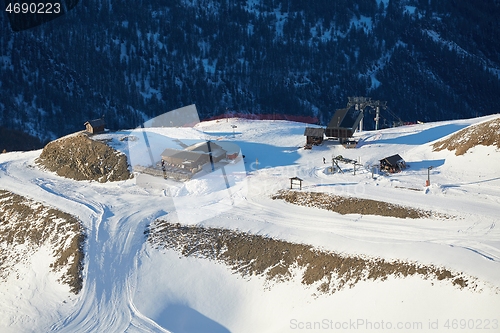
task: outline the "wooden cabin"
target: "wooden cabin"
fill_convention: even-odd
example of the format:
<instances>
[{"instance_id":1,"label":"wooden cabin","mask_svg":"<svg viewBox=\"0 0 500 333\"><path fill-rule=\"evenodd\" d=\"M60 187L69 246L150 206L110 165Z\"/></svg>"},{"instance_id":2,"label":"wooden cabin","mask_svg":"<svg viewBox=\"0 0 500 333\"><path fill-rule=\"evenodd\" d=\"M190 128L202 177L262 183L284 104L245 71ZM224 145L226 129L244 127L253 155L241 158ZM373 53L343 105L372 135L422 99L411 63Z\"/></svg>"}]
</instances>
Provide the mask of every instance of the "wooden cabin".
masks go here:
<instances>
[{"instance_id":1,"label":"wooden cabin","mask_svg":"<svg viewBox=\"0 0 500 333\"><path fill-rule=\"evenodd\" d=\"M324 138L324 128L316 128L306 127L304 132L304 136L306 136L306 145L319 145L323 142Z\"/></svg>"},{"instance_id":2,"label":"wooden cabin","mask_svg":"<svg viewBox=\"0 0 500 333\"><path fill-rule=\"evenodd\" d=\"M396 154L385 158L380 160L380 169L381 171L385 171L390 173L394 173L399 172L405 169L406 169L406 163L402 157L400 155Z\"/></svg>"},{"instance_id":3,"label":"wooden cabin","mask_svg":"<svg viewBox=\"0 0 500 333\"><path fill-rule=\"evenodd\" d=\"M105 128L105 123L104 118L100 118L100 119L91 120L86 122L84 125L86 127L86 131L91 134L96 134L104 132Z\"/></svg>"}]
</instances>

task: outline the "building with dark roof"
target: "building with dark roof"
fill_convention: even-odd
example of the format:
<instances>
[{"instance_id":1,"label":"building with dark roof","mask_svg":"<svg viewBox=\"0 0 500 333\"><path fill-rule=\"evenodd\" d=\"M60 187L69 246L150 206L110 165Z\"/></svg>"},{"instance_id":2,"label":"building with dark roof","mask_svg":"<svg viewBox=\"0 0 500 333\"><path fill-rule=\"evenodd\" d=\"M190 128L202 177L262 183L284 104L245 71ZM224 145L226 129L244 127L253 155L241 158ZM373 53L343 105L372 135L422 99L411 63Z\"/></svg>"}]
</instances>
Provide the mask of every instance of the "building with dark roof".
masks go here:
<instances>
[{"instance_id":1,"label":"building with dark roof","mask_svg":"<svg viewBox=\"0 0 500 333\"><path fill-rule=\"evenodd\" d=\"M209 155L201 152L194 152L190 151L167 148L162 152L161 156L163 161L169 165L179 168L196 169L210 161Z\"/></svg>"},{"instance_id":2,"label":"building with dark roof","mask_svg":"<svg viewBox=\"0 0 500 333\"><path fill-rule=\"evenodd\" d=\"M193 170L199 170L205 163L216 163L226 158L226 151L220 146L210 141L205 141L187 147L183 150L169 148L165 149L161 155L162 160L169 165L178 168Z\"/></svg>"},{"instance_id":3,"label":"building with dark roof","mask_svg":"<svg viewBox=\"0 0 500 333\"><path fill-rule=\"evenodd\" d=\"M337 138L341 140L350 138L354 133L356 129L363 117L363 113L361 110L357 110L354 106L351 107L337 110L332 118L325 131L326 137Z\"/></svg>"},{"instance_id":4,"label":"building with dark roof","mask_svg":"<svg viewBox=\"0 0 500 333\"><path fill-rule=\"evenodd\" d=\"M391 156L390 156L380 160L380 170L392 173L399 172L405 169L406 169L406 163L400 155L396 154Z\"/></svg>"},{"instance_id":5,"label":"building with dark roof","mask_svg":"<svg viewBox=\"0 0 500 333\"><path fill-rule=\"evenodd\" d=\"M84 123L84 125L86 128L86 130L88 133L95 134L99 133L104 132L105 128L105 123L104 118L100 118L100 119L91 120Z\"/></svg>"},{"instance_id":6,"label":"building with dark roof","mask_svg":"<svg viewBox=\"0 0 500 333\"><path fill-rule=\"evenodd\" d=\"M306 144L313 144L317 145L322 143L324 138L324 128L318 128L306 127L304 132L304 136L306 136Z\"/></svg>"}]
</instances>

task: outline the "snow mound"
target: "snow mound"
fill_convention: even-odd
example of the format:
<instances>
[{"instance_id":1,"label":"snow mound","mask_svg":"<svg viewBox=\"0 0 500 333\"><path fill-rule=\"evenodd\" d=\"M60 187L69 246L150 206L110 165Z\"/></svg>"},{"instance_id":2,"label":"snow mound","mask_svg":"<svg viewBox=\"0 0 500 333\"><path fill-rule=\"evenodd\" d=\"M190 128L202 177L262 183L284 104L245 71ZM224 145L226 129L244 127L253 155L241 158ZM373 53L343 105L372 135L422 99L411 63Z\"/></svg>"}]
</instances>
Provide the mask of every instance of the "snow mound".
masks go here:
<instances>
[{"instance_id":1,"label":"snow mound","mask_svg":"<svg viewBox=\"0 0 500 333\"><path fill-rule=\"evenodd\" d=\"M332 195L327 193L307 192L288 190L279 190L271 199L279 199L297 205L309 207L315 207L335 212L341 214L358 214L369 215L390 216L398 218L408 218L412 219L425 218L429 218L433 217L447 219L452 218L452 216L410 207L398 205L376 200L338 196Z\"/></svg>"},{"instance_id":2,"label":"snow mound","mask_svg":"<svg viewBox=\"0 0 500 333\"><path fill-rule=\"evenodd\" d=\"M126 155L116 151L104 143L92 140L83 134L70 136L51 142L46 145L37 161L38 164L53 172L55 172L60 176L76 180L92 180L102 182L126 180L132 177L128 167Z\"/></svg>"},{"instance_id":3,"label":"snow mound","mask_svg":"<svg viewBox=\"0 0 500 333\"><path fill-rule=\"evenodd\" d=\"M315 285L319 293L332 294L347 287L351 288L361 281L374 280L386 280L388 276L403 277L419 275L425 279L436 280L448 280L452 284L461 288L469 288L473 290L477 288L476 279L460 273L455 273L445 268L401 261L389 261L379 258L368 258L359 256L343 255L333 252L328 252L317 249L309 245L293 243L278 239L220 228L206 228L198 226L186 226L158 220L153 223L148 233L148 242L157 249L172 249L185 257L192 257L203 258L217 261L230 267L232 271L246 277L257 275L263 276L270 281L279 282L290 281L295 273L301 274L301 283L307 286Z\"/></svg>"},{"instance_id":4,"label":"snow mound","mask_svg":"<svg viewBox=\"0 0 500 333\"><path fill-rule=\"evenodd\" d=\"M478 124L470 126L453 134L446 139L437 142L433 144L434 151L440 151L446 149L451 150L449 151L455 150L455 155L459 156L465 154L470 149L479 145L488 146L495 146L500 150L500 118L495 119Z\"/></svg>"}]
</instances>

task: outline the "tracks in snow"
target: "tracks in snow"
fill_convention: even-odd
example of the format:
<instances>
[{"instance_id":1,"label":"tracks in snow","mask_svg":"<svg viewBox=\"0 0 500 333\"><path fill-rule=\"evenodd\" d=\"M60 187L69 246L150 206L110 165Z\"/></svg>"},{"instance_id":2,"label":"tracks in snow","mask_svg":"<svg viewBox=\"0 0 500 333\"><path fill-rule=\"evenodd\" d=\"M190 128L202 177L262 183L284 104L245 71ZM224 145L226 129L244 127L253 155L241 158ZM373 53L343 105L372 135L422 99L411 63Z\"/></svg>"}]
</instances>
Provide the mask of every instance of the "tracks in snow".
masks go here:
<instances>
[{"instance_id":1,"label":"tracks in snow","mask_svg":"<svg viewBox=\"0 0 500 333\"><path fill-rule=\"evenodd\" d=\"M168 332L138 311L133 301L133 295L135 289L138 260L145 240L144 231L148 223L155 219L158 213L147 209L131 214L116 214L109 204L104 204L89 200L78 199L79 204L90 205L97 214L93 214L92 225L88 239L85 281L83 290L77 307L73 313L62 321L51 327L51 331L70 332L92 332L96 331L121 332L125 331L132 332ZM112 206L130 206L130 202L119 198L119 196L112 196L106 199L112 201Z\"/></svg>"},{"instance_id":2,"label":"tracks in snow","mask_svg":"<svg viewBox=\"0 0 500 333\"><path fill-rule=\"evenodd\" d=\"M3 188L48 204L75 215L82 221L87 234L84 274L84 285L70 314L65 316L55 323L41 330L46 331L69 332L168 332L153 321L140 313L133 302L133 296L136 286L138 260L145 241L144 231L150 222L160 216L165 215L165 210L159 209L157 205L146 205L152 199L145 197L142 203L134 202L135 193L127 193L128 186L105 185L86 182L77 182L61 178L34 168L27 172L28 162L10 161L0 164L0 173Z\"/></svg>"}]
</instances>

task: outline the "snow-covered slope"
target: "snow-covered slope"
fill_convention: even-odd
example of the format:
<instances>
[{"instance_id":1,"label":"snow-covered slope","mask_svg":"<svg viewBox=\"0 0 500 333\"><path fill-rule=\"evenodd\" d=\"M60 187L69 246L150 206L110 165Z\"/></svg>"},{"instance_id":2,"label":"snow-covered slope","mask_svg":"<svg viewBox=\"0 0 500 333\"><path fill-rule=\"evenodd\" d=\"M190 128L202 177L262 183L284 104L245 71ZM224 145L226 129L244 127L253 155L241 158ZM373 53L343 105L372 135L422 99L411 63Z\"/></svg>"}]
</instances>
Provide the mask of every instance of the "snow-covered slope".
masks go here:
<instances>
[{"instance_id":1,"label":"snow-covered slope","mask_svg":"<svg viewBox=\"0 0 500 333\"><path fill-rule=\"evenodd\" d=\"M212 172L208 172L186 183L141 176L129 180L104 184L66 179L31 166L41 151L0 154L0 187L72 214L84 223L87 235L83 290L63 303L61 297L52 297L54 285L38 283L51 273L37 266L35 258L25 265L27 273L0 285L0 310L0 325L2 332L45 331L82 332L281 332L342 330L346 332L383 331L500 331L500 230L497 224L500 202L500 153L496 147L476 146L460 157L452 151L434 152L431 144L467 126L499 117L491 117L417 125L356 134L360 140L359 148L347 150L332 140L310 150L303 150L305 124L284 121L257 121L233 119L201 123L192 128L145 129L147 141L142 131L125 131L100 135L97 139L108 139L111 146L127 154L133 166L150 158L145 147L150 147L155 162L159 161L162 149L209 139L215 142L237 143L245 159ZM331 293L318 293L315 285L303 286L297 273L290 281L270 281L261 276L240 276L219 262L183 255L169 249L157 250L146 241L149 224L159 218L175 223L230 229L313 246L326 251L439 266L478 278L478 290L461 289L445 280L425 280L417 276L402 278L390 276L384 281L361 281L352 288ZM438 212L453 218L402 219L360 214L343 215L310 207L302 207L269 198L274 193L290 186L289 177L303 178L303 190L372 199ZM354 175L350 166L344 165L344 174L328 172L332 156L342 155L368 166L392 154L400 154L410 166L407 170L390 176L375 175L363 168ZM431 165L430 187L424 186ZM17 288L20 293L7 292Z\"/></svg>"}]
</instances>

